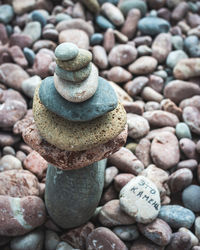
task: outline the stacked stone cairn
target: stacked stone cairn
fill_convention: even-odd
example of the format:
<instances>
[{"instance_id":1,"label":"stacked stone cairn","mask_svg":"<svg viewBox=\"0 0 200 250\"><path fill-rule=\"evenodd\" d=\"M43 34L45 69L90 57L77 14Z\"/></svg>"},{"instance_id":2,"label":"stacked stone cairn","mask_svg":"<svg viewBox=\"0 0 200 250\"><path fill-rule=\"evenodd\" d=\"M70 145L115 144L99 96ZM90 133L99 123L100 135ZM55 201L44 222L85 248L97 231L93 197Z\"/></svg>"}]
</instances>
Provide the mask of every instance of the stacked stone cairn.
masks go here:
<instances>
[{"instance_id":1,"label":"stacked stone cairn","mask_svg":"<svg viewBox=\"0 0 200 250\"><path fill-rule=\"evenodd\" d=\"M56 48L55 53L57 65L53 77L48 77L42 81L41 85L36 89L33 104L34 121L32 125L27 128L23 135L24 139L30 146L41 154L49 163L46 179L45 202L48 213L55 223L63 228L70 228L78 226L89 220L98 204L101 197L104 181L104 171L107 157L118 150L126 141L127 136L126 117L126 113L122 105L119 103L115 92L109 83L104 79L98 76L98 70L92 62L92 55L89 51L82 49L71 43L63 43Z\"/></svg>"}]
</instances>

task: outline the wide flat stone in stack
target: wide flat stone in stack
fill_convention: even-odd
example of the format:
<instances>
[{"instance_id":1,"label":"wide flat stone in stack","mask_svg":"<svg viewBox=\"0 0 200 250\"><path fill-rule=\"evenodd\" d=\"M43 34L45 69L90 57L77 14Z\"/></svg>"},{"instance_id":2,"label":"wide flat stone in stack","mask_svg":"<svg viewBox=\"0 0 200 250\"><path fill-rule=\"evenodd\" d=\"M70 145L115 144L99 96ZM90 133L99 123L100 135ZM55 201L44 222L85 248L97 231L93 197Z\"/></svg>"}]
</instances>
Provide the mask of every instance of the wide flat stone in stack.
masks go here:
<instances>
[{"instance_id":1,"label":"wide flat stone in stack","mask_svg":"<svg viewBox=\"0 0 200 250\"><path fill-rule=\"evenodd\" d=\"M76 45L69 43L63 43L58 46L55 51L57 66L53 77L48 77L42 81L35 93L33 107L34 118L36 126L32 126L31 133L24 133L24 140L35 149L49 162L64 170L81 168L107 157L119 149L125 143L127 135L126 120L126 113L122 105L119 103L115 92L109 83L104 79L98 76L98 70L92 62L92 53L83 49L79 49ZM52 148L57 151L56 159L58 159L55 165L55 158L51 157L48 152L52 152ZM69 156L70 160L66 160Z\"/></svg>"}]
</instances>

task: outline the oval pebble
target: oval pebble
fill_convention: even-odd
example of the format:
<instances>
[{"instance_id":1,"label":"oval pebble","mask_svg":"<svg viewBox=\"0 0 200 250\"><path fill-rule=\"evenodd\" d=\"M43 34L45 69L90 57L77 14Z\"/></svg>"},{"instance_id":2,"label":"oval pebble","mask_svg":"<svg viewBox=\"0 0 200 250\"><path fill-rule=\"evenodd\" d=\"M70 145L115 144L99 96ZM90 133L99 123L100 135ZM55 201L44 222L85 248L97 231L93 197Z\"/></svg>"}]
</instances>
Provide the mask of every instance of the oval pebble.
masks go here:
<instances>
[{"instance_id":1,"label":"oval pebble","mask_svg":"<svg viewBox=\"0 0 200 250\"><path fill-rule=\"evenodd\" d=\"M166 222L173 228L178 229L181 227L191 228L194 222L195 218L195 217L194 213L190 210L179 205L166 205L161 207L158 217L165 221Z\"/></svg>"},{"instance_id":2,"label":"oval pebble","mask_svg":"<svg viewBox=\"0 0 200 250\"><path fill-rule=\"evenodd\" d=\"M200 210L200 187L197 185L191 185L184 189L184 190L182 194L182 199L184 206L191 210L195 212L199 212Z\"/></svg>"},{"instance_id":3,"label":"oval pebble","mask_svg":"<svg viewBox=\"0 0 200 250\"><path fill-rule=\"evenodd\" d=\"M79 51L77 46L76 45L72 43L66 43L68 42L64 43L63 43L56 47L55 52L55 56L60 60L67 61L73 59L77 56Z\"/></svg>"}]
</instances>

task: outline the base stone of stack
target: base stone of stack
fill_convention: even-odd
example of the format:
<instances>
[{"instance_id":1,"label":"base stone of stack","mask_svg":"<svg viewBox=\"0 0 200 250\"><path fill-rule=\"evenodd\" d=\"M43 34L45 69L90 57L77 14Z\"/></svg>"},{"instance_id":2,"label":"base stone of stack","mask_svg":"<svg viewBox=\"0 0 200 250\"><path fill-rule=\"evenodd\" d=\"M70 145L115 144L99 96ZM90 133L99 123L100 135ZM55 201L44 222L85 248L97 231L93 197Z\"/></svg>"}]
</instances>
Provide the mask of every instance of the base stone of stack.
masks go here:
<instances>
[{"instance_id":1,"label":"base stone of stack","mask_svg":"<svg viewBox=\"0 0 200 250\"><path fill-rule=\"evenodd\" d=\"M52 219L56 224L65 229L77 227L89 220L93 214L100 200L104 184L104 172L106 164L106 160L101 160L101 161L94 163L91 165L84 168L78 170L64 171L58 169L54 166L49 164L47 173L46 182L45 203L49 214Z\"/></svg>"},{"instance_id":2,"label":"base stone of stack","mask_svg":"<svg viewBox=\"0 0 200 250\"><path fill-rule=\"evenodd\" d=\"M127 124L123 131L115 138L111 140L106 143L93 148L88 150L80 151L68 151L62 150L49 143L43 139L40 135L36 126L33 122L31 125L24 130L23 135L24 141L35 150L46 160L51 164L56 165L59 169L64 170L69 170L82 168L102 159L108 157L117 151L125 144L127 136Z\"/></svg>"}]
</instances>

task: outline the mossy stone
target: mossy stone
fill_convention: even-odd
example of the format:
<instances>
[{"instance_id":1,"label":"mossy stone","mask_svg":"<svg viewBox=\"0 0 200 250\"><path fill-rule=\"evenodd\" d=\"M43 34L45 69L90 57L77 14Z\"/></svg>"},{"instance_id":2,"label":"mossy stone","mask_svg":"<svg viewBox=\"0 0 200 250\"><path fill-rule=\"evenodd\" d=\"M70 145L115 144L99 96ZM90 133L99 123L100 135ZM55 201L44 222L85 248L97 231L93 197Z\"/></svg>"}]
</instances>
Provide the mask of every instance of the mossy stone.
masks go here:
<instances>
[{"instance_id":1,"label":"mossy stone","mask_svg":"<svg viewBox=\"0 0 200 250\"><path fill-rule=\"evenodd\" d=\"M57 59L56 62L60 68L61 68L68 71L76 71L81 69L87 66L92 60L92 53L84 49L79 49L79 53L78 54L74 59L66 61L64 61Z\"/></svg>"}]
</instances>

